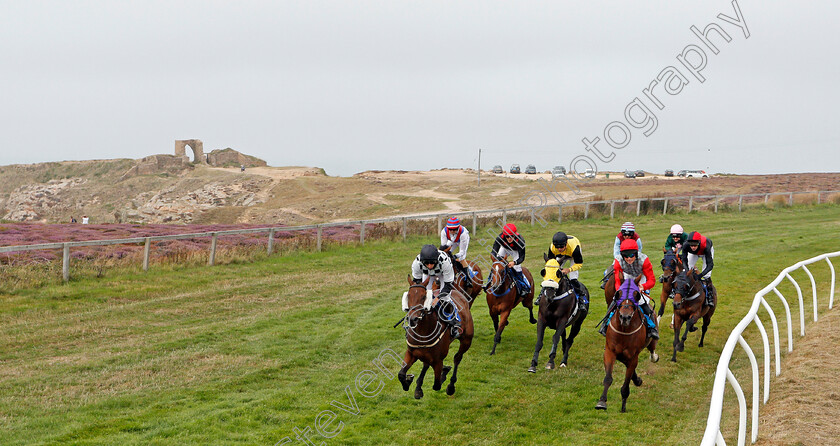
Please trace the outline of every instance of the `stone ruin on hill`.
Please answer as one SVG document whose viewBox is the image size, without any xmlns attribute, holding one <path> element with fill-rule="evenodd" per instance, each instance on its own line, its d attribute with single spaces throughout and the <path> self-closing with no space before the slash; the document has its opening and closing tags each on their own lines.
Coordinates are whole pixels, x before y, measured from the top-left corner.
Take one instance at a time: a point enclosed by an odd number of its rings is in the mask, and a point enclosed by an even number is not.
<svg viewBox="0 0 840 446">
<path fill-rule="evenodd" d="M 195 139 L 188 140 L 175 140 L 175 155 L 158 154 L 145 157 L 140 160 L 122 176 L 121 180 L 141 175 L 151 175 L 164 173 L 175 174 L 194 167 L 194 164 L 201 164 L 216 167 L 259 167 L 268 166 L 265 161 L 255 157 L 247 155 L 230 148 L 212 150 L 208 155 L 204 153 L 202 140 Z M 187 146 L 192 150 L 194 157 L 192 163 L 186 153 Z"/>
</svg>

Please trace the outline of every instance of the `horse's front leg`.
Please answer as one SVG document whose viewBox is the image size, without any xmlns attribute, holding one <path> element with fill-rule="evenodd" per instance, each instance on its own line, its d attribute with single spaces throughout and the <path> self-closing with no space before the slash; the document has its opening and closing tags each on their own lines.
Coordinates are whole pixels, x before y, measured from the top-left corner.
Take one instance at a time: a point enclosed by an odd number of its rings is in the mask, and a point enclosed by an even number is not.
<svg viewBox="0 0 840 446">
<path fill-rule="evenodd" d="M 641 379 L 637 376 L 635 372 L 638 362 L 638 355 L 628 360 L 625 375 L 625 380 L 623 385 L 621 388 L 622 404 L 621 411 L 622 413 L 626 412 L 626 402 L 630 392 L 630 385 L 631 379 L 637 386 L 641 385 Z"/>
<path fill-rule="evenodd" d="M 613 382 L 612 373 L 615 360 L 615 354 L 606 347 L 604 354 L 605 377 L 603 381 L 603 385 L 604 387 L 603 392 L 595 408 L 599 410 L 607 410 L 607 396 L 608 390 L 612 383 Z"/>
<path fill-rule="evenodd" d="M 675 314 L 674 317 L 674 333 L 673 350 L 673 354 L 671 359 L 672 363 L 677 361 L 676 357 L 677 351 L 683 351 L 679 349 L 680 345 L 679 337 L 682 324 L 682 320 L 679 315 Z"/>
<path fill-rule="evenodd" d="M 558 321 L 557 326 L 552 328 L 556 329 L 552 339 L 553 345 L 549 356 L 549 360 L 545 368 L 550 370 L 555 368 L 555 359 L 559 342 L 561 337 L 565 333 L 564 325 L 564 321 Z"/>
<path fill-rule="evenodd" d="M 418 379 L 415 391 L 415 399 L 421 399 L 423 396 L 422 386 L 424 379 L 426 373 L 429 368 L 429 364 L 424 362 L 423 367 Z"/>
<path fill-rule="evenodd" d="M 432 366 L 434 371 L 435 381 L 434 380 L 433 391 L 437 391 L 441 390 L 442 386 L 443 359 L 443 357 L 435 362 Z"/>
<path fill-rule="evenodd" d="M 543 318 L 539 318 L 537 326 L 537 341 L 536 341 L 534 354 L 528 372 L 535 373 L 538 362 L 539 355 L 543 345 L 545 329 L 546 329 L 546 324 Z"/>
<path fill-rule="evenodd" d="M 508 319 L 510 314 L 510 310 L 505 310 L 507 311 L 502 312 L 499 319 L 499 322 L 496 333 L 494 337 L 494 343 L 493 348 L 490 355 L 494 355 L 496 350 L 496 346 L 500 343 L 501 339 L 501 335 L 505 327 L 508 323 Z"/>
<path fill-rule="evenodd" d="M 407 375 L 407 372 L 416 360 L 416 359 L 407 349 L 404 360 L 404 364 L 398 374 L 399 380 L 403 387 L 404 391 L 408 391 L 414 379 L 414 375 Z"/>
</svg>

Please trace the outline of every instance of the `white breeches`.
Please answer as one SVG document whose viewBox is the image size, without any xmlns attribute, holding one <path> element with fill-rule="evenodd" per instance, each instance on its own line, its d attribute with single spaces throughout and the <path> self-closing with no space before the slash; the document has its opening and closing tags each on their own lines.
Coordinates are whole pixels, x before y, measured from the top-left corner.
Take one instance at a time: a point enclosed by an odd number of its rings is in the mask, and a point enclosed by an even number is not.
<svg viewBox="0 0 840 446">
<path fill-rule="evenodd" d="M 688 266 L 688 270 L 694 268 L 700 258 L 700 256 L 693 254 L 689 253 L 687 254 Z M 704 279 L 710 279 L 711 275 L 711 271 L 702 277 Z M 714 256 L 714 246 L 710 250 L 710 254 L 713 260 Z"/>
</svg>

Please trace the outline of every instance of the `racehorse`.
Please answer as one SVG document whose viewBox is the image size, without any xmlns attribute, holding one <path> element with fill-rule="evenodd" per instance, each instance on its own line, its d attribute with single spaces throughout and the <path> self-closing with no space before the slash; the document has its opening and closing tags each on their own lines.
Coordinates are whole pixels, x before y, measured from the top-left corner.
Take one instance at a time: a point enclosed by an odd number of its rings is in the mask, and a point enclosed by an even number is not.
<svg viewBox="0 0 840 446">
<path fill-rule="evenodd" d="M 638 284 L 643 276 L 639 275 L 635 280 L 625 280 L 620 288 L 615 318 L 607 319 L 606 342 L 604 357 L 605 377 L 603 383 L 604 389 L 600 399 L 596 405 L 596 409 L 606 410 L 607 392 L 613 381 L 612 374 L 615 361 L 621 361 L 626 367 L 625 380 L 621 389 L 622 403 L 621 412 L 626 412 L 626 402 L 630 392 L 629 384 L 632 380 L 634 385 L 638 386 L 642 385 L 642 380 L 636 373 L 636 369 L 640 352 L 647 347 L 650 351 L 653 359 L 655 352 L 656 340 L 646 337 L 645 322 L 638 304 L 640 296 Z M 618 319 L 617 325 L 614 319 Z"/>
<path fill-rule="evenodd" d="M 531 324 L 538 323 L 533 314 L 534 281 L 530 272 L 523 265 L 522 272 L 530 284 L 530 290 L 524 297 L 519 295 L 505 259 L 501 260 L 492 257 L 493 262 L 491 267 L 489 284 L 484 289 L 491 318 L 493 320 L 495 332 L 493 349 L 490 354 L 494 356 L 497 344 L 501 342 L 501 335 L 508 322 L 511 311 L 520 303 L 529 310 Z"/>
<path fill-rule="evenodd" d="M 454 288 L 467 298 L 470 308 L 482 290 L 483 278 L 482 272 L 478 265 L 471 261 L 467 261 L 468 265 L 475 273 L 474 278 L 468 278 L 468 270 L 456 271 L 455 281 L 453 284 Z M 447 251 L 454 268 L 456 269 L 454 257 Z M 433 285 L 433 289 L 436 290 L 440 288 L 440 284 L 436 281 Z M 468 289 L 466 285 L 471 282 L 473 285 Z"/>
<path fill-rule="evenodd" d="M 434 292 L 426 289 L 428 278 L 422 284 L 414 284 L 410 275 L 408 279 L 410 287 L 403 299 L 403 308 L 408 310 L 404 320 L 407 348 L 403 366 L 398 375 L 404 390 L 408 391 L 415 375 L 407 375 L 407 371 L 418 358 L 424 364 L 417 382 L 414 396 L 417 400 L 423 397 L 422 384 L 429 366 L 433 367 L 435 379 L 432 390 L 439 391 L 451 367 L 443 366 L 443 361 L 448 354 L 452 341 L 451 332 L 447 324 L 443 323 L 432 305 Z M 459 338 L 460 346 L 454 357 L 454 369 L 445 393 L 454 395 L 457 378 L 458 367 L 465 352 L 470 348 L 474 332 L 473 322 L 466 298 L 457 291 L 453 291 L 450 296 L 458 309 L 463 332 Z"/>
<path fill-rule="evenodd" d="M 691 271 L 683 270 L 674 278 L 674 295 L 673 299 L 674 317 L 674 349 L 671 361 L 676 362 L 676 353 L 684 351 L 684 343 L 690 330 L 692 332 L 697 330 L 695 324 L 702 316 L 703 320 L 701 339 L 698 346 L 703 348 L 706 331 L 717 305 L 717 294 L 713 284 L 708 284 L 715 307 L 706 306 L 706 290 L 702 285 L 696 270 Z M 683 322 L 686 322 L 686 329 L 681 338 L 679 336 Z"/>
<path fill-rule="evenodd" d="M 663 315 L 668 298 L 673 298 L 673 282 L 676 277 L 682 270 L 682 264 L 678 256 L 672 251 L 667 251 L 661 261 L 661 266 L 663 270 L 663 274 L 660 278 L 660 282 L 662 283 L 662 290 L 660 296 L 660 308 L 658 312 L 657 323 L 658 325 Z M 673 328 L 673 318 L 670 327 Z"/>
<path fill-rule="evenodd" d="M 560 367 L 566 367 L 569 351 L 588 313 L 588 303 L 584 307 L 579 308 L 576 296 L 568 277 L 560 271 L 560 264 L 554 259 L 549 259 L 541 273 L 543 278 L 542 287 L 539 297 L 541 304 L 538 311 L 537 334 L 537 339 L 533 358 L 528 372 L 535 373 L 538 360 L 543 344 L 545 330 L 548 326 L 556 330 L 553 339 L 553 345 L 546 368 L 550 370 L 555 368 L 554 362 L 557 351 L 558 341 L 562 337 L 563 356 Z M 588 302 L 589 292 L 581 283 Z M 571 327 L 568 339 L 566 335 L 566 327 Z"/>
</svg>

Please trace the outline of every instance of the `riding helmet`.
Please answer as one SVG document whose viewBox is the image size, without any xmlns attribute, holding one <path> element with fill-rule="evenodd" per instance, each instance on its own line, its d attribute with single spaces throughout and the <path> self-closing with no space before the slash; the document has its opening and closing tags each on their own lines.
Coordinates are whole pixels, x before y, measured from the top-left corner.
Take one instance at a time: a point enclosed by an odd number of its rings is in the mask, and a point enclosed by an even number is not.
<svg viewBox="0 0 840 446">
<path fill-rule="evenodd" d="M 699 232 L 695 231 L 692 231 L 688 236 L 686 243 L 690 245 L 699 245 L 701 242 L 702 236 Z"/>
<path fill-rule="evenodd" d="M 517 229 L 515 225 L 511 223 L 507 223 L 503 228 L 502 236 L 514 236 L 518 234 Z"/>
<path fill-rule="evenodd" d="M 458 217 L 452 217 L 447 220 L 447 224 L 446 225 L 447 229 L 458 229 L 460 226 L 460 221 Z"/>
<path fill-rule="evenodd" d="M 434 245 L 426 244 L 421 249 L 420 256 L 420 260 L 422 264 L 437 264 L 438 260 L 438 250 Z"/>
<path fill-rule="evenodd" d="M 623 240 L 620 245 L 620 250 L 623 254 L 624 251 L 638 251 L 638 244 L 635 240 L 631 239 L 626 239 L 628 240 Z"/>
<path fill-rule="evenodd" d="M 563 232 L 558 232 L 554 234 L 552 241 L 553 246 L 558 249 L 565 247 L 568 241 L 568 236 Z"/>
<path fill-rule="evenodd" d="M 620 229 L 621 233 L 624 235 L 628 235 L 632 236 L 635 232 L 635 227 L 633 223 L 628 221 L 628 222 L 623 223 Z"/>
<path fill-rule="evenodd" d="M 671 235 L 672 234 L 683 234 L 684 232 L 684 230 L 682 226 L 678 224 L 673 224 L 670 230 Z"/>
</svg>

